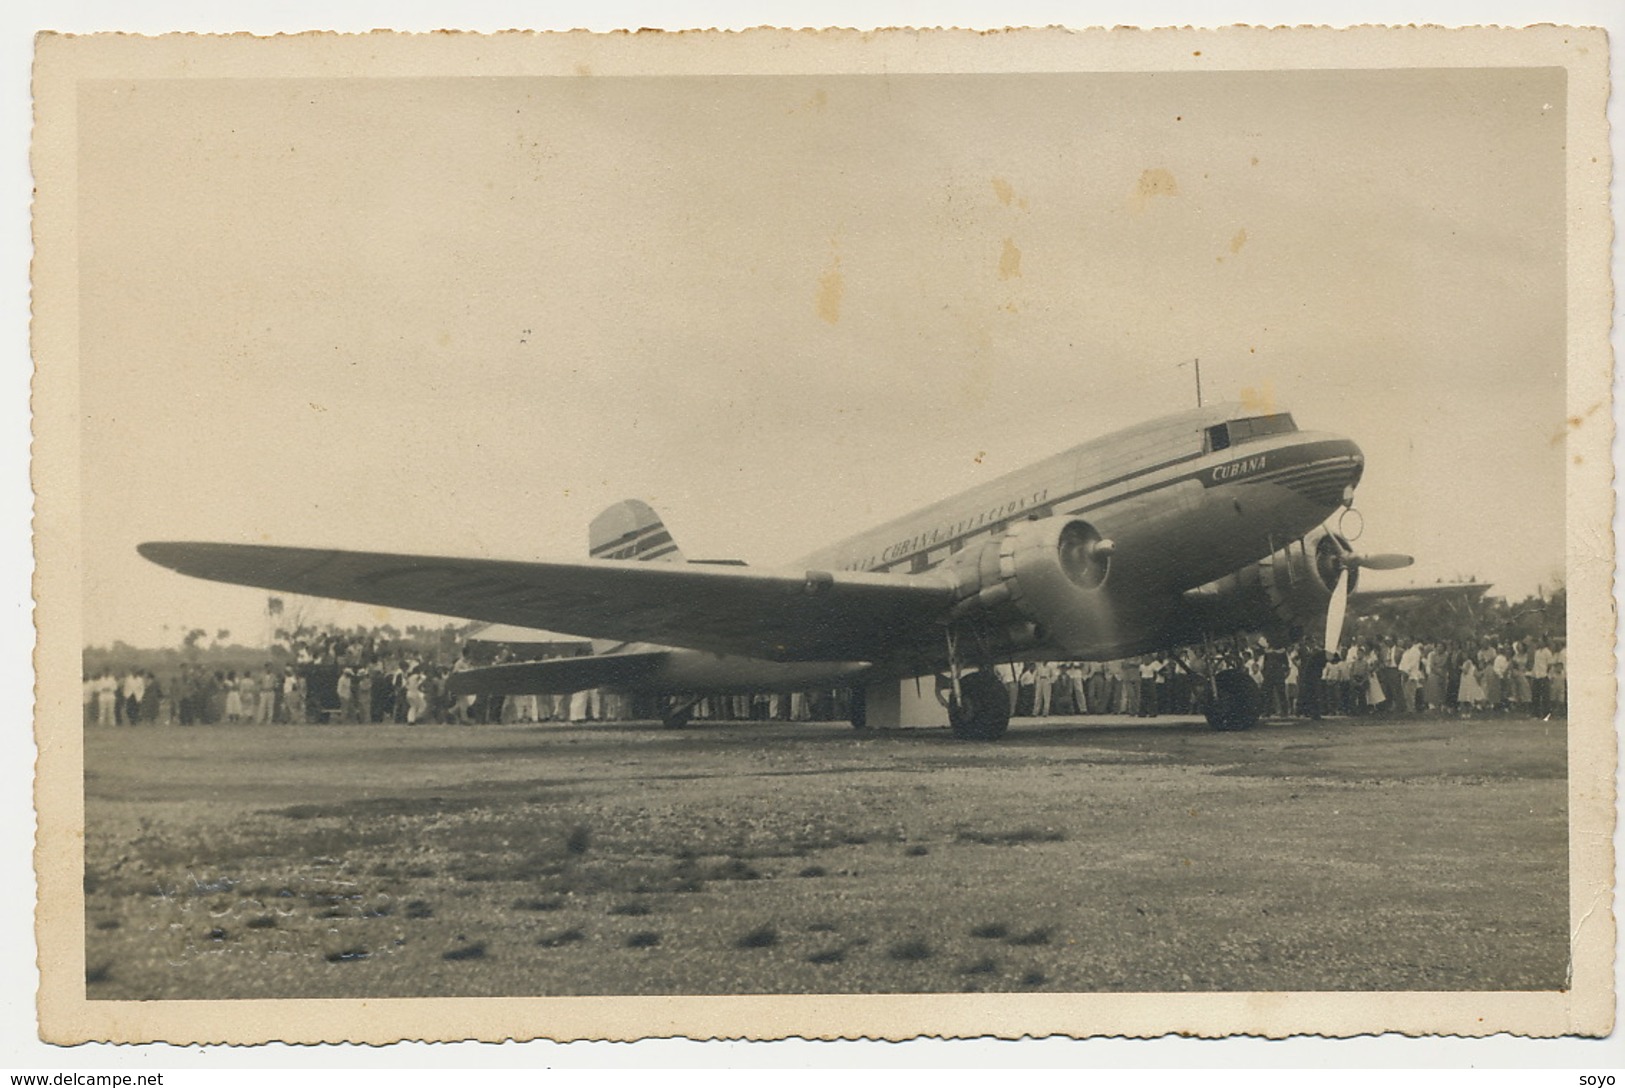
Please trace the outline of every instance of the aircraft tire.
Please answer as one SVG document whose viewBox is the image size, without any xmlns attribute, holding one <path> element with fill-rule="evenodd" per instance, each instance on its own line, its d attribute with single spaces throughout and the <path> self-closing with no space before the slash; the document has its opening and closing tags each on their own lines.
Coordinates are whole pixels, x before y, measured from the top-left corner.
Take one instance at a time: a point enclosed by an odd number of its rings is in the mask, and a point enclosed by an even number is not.
<svg viewBox="0 0 1625 1088">
<path fill-rule="evenodd" d="M 868 726 L 866 708 L 866 691 L 860 687 L 855 687 L 850 691 L 849 704 L 849 719 L 852 726 L 855 730 L 866 730 Z"/>
<path fill-rule="evenodd" d="M 998 739 L 1006 732 L 1009 721 L 1009 695 L 1004 685 L 994 673 L 989 671 L 967 674 L 960 679 L 962 701 L 949 697 L 949 722 L 954 735 L 960 739 L 989 741 Z"/>
<path fill-rule="evenodd" d="M 1210 726 L 1217 731 L 1242 731 L 1256 726 L 1261 718 L 1262 698 L 1257 686 L 1242 669 L 1227 669 L 1218 673 L 1215 679 L 1217 694 L 1208 701 L 1205 713 Z"/>
<path fill-rule="evenodd" d="M 692 708 L 687 708 L 680 711 L 666 713 L 662 717 L 662 727 L 670 730 L 682 729 L 689 725 L 692 717 Z"/>
</svg>

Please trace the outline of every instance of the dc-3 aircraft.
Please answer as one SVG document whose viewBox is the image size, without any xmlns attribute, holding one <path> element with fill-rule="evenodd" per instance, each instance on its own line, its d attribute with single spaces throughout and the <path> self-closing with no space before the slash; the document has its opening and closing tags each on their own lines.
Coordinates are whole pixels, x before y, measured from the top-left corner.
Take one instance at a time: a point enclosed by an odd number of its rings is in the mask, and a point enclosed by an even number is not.
<svg viewBox="0 0 1625 1088">
<path fill-rule="evenodd" d="M 614 505 L 593 521 L 586 561 L 527 562 L 216 543 L 154 542 L 138 546 L 144 557 L 187 575 L 243 585 L 554 631 L 610 642 L 589 656 L 471 668 L 451 675 L 453 693 L 559 693 L 594 688 L 682 695 L 667 712 L 666 725 L 683 725 L 701 694 L 851 687 L 854 726 L 896 724 L 901 680 L 933 674 L 955 735 L 991 740 L 1005 733 L 1012 708 L 995 666 L 1004 661 L 1116 659 L 1244 631 L 1290 637 L 1324 620 L 1328 648 L 1335 648 L 1358 569 L 1406 567 L 1408 555 L 1358 556 L 1331 517 L 1347 517 L 1365 462 L 1359 446 L 1339 434 L 1300 430 L 1287 412 L 1257 414 L 1230 403 L 1181 412 L 1105 435 L 813 553 L 787 570 L 685 560 L 653 509 L 637 500 Z M 1239 670 L 1204 676 L 1208 720 L 1218 728 L 1247 728 L 1259 719 L 1256 691 Z"/>
</svg>

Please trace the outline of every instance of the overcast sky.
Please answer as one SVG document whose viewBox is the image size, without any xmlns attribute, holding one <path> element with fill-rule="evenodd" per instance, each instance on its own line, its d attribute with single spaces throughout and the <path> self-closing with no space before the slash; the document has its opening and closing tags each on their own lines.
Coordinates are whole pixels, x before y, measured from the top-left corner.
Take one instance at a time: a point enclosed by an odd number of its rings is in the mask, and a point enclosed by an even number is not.
<svg viewBox="0 0 1625 1088">
<path fill-rule="evenodd" d="M 653 502 L 688 554 L 773 564 L 1101 433 L 1195 403 L 1189 360 L 1199 356 L 1208 400 L 1264 391 L 1307 427 L 1348 433 L 1366 450 L 1363 547 L 1414 552 L 1418 564 L 1381 584 L 1473 574 L 1516 596 L 1561 578 L 1564 535 L 1564 75 L 1557 69 L 1048 75 L 98 82 L 83 86 L 78 116 L 86 641 L 173 644 L 190 625 L 260 636 L 265 593 L 184 579 L 136 556 L 140 540 L 203 539 L 522 558 L 584 556 L 586 524 L 608 503 L 634 496 Z"/>
</svg>

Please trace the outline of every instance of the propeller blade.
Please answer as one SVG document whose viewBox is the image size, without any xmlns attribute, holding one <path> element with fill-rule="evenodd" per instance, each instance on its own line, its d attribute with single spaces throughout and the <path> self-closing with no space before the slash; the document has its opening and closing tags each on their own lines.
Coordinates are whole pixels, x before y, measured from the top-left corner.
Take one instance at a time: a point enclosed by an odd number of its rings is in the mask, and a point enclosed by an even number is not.
<svg viewBox="0 0 1625 1088">
<path fill-rule="evenodd" d="M 1378 554 L 1349 556 L 1347 560 L 1350 564 L 1373 570 L 1395 570 L 1411 566 L 1415 562 L 1412 556 L 1396 553 L 1376 553 Z"/>
<path fill-rule="evenodd" d="M 1348 571 L 1344 569 L 1339 571 L 1339 576 L 1328 606 L 1324 644 L 1327 654 L 1338 653 L 1346 613 L 1348 596 Z"/>
</svg>

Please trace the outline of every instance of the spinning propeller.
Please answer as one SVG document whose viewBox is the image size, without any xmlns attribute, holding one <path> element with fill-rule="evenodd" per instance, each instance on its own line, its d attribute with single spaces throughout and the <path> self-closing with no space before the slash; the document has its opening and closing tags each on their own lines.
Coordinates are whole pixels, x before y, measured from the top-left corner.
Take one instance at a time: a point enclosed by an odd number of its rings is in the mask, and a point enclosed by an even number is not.
<svg viewBox="0 0 1625 1088">
<path fill-rule="evenodd" d="M 1328 606 L 1324 644 L 1328 655 L 1339 651 L 1347 610 L 1348 595 L 1359 569 L 1394 570 L 1410 566 L 1414 561 L 1412 556 L 1396 553 L 1355 554 L 1348 538 L 1336 532 L 1328 532 L 1316 547 L 1316 561 L 1323 579 L 1333 588 Z"/>
</svg>

